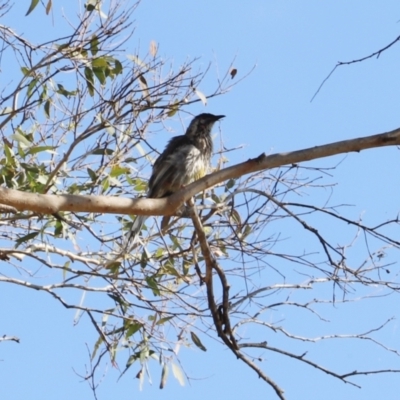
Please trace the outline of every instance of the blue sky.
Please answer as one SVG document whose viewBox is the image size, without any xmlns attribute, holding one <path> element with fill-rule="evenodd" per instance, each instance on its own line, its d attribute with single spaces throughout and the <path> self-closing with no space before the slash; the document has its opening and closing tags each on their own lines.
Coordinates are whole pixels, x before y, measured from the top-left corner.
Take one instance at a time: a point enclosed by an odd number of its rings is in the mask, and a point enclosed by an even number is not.
<svg viewBox="0 0 400 400">
<path fill-rule="evenodd" d="M 209 74 L 201 89 L 205 94 L 214 88 L 218 74 L 223 74 L 233 60 L 239 79 L 256 66 L 247 78 L 225 95 L 210 100 L 206 108 L 199 102 L 190 110 L 194 115 L 204 111 L 227 116 L 217 128 L 228 148 L 243 145 L 242 151 L 229 154 L 231 164 L 265 153 L 286 152 L 342 140 L 381 133 L 399 127 L 400 60 L 398 44 L 377 58 L 337 69 L 314 100 L 309 102 L 321 83 L 338 61 L 348 61 L 365 56 L 383 47 L 399 35 L 400 6 L 398 2 L 332 1 L 287 2 L 255 0 L 250 2 L 228 1 L 202 2 L 143 0 L 135 13 L 135 32 L 127 47 L 128 54 L 138 48 L 145 53 L 152 39 L 159 44 L 159 52 L 175 66 L 193 57 L 201 57 L 196 65 L 201 69 L 212 63 Z M 43 293 L 3 284 L 0 293 L 1 334 L 20 336 L 21 343 L 2 343 L 0 349 L 0 396 L 5 399 L 51 399 L 92 398 L 88 386 L 76 373 L 84 375 L 89 359 L 86 344 L 91 349 L 96 338 L 87 320 L 74 325 L 74 312 L 64 309 Z M 181 388 L 171 373 L 165 390 L 158 390 L 160 371 L 155 362 L 151 369 L 153 386 L 147 382 L 141 392 L 133 369 L 117 383 L 118 371 L 110 366 L 98 390 L 99 399 L 153 399 L 256 398 L 275 399 L 271 389 L 215 340 L 205 336 L 203 341 L 209 351 L 203 352 L 195 348 L 181 350 L 182 366 L 192 380 Z M 361 214 L 367 223 L 373 224 L 396 216 L 399 210 L 399 153 L 397 149 L 385 148 L 310 162 L 306 166 L 331 167 L 341 164 L 322 179 L 321 184 L 335 184 L 333 192 L 310 191 L 303 196 L 310 202 L 321 205 L 329 195 L 331 204 L 349 204 L 346 213 L 355 218 Z M 272 353 L 259 352 L 264 370 L 284 389 L 288 399 L 396 399 L 400 390 L 400 378 L 396 375 L 375 375 L 353 379 L 362 389 L 355 388 L 293 360 L 287 361 Z M 318 308 L 330 320 L 331 324 L 310 323 L 299 310 L 280 310 L 275 318 L 282 318 L 293 331 L 313 337 L 323 334 L 363 332 L 399 315 L 397 294 L 358 302 Z M 308 349 L 315 360 L 339 372 L 387 368 L 400 369 L 400 358 L 369 343 L 359 343 L 353 340 L 337 340 L 318 344 Z M 29 17 L 24 16 L 29 4 L 26 0 L 17 4 L 2 22 L 37 42 L 59 36 L 67 26 L 59 16 L 61 6 L 54 1 L 54 21 L 39 8 Z M 399 348 L 399 321 L 395 319 L 375 337 L 392 348 Z M 310 297 L 332 297 L 332 285 L 322 285 Z M 269 333 L 268 342 L 277 346 L 287 343 L 282 335 Z M 165 131 L 154 140 L 161 149 L 171 135 Z M 332 235 L 350 235 L 343 226 L 332 224 Z M 355 264 L 366 257 L 359 246 L 352 255 Z M 80 3 L 76 1 L 64 6 L 71 16 Z M 300 352 L 304 345 L 287 342 L 288 349 Z M 380 289 L 369 288 L 360 294 L 381 295 Z M 307 249 L 307 235 L 295 245 Z M 10 81 L 0 75 L 0 82 Z"/>
</svg>

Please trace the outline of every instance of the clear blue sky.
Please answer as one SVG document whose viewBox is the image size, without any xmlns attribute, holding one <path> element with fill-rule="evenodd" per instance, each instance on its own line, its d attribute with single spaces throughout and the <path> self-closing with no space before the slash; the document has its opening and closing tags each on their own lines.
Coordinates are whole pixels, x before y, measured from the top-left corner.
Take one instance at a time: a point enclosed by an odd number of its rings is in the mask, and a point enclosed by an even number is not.
<svg viewBox="0 0 400 400">
<path fill-rule="evenodd" d="M 197 64 L 201 69 L 212 63 L 208 77 L 201 90 L 206 93 L 213 88 L 218 74 L 223 74 L 234 58 L 239 79 L 256 65 L 255 70 L 228 94 L 210 100 L 206 108 L 201 104 L 193 105 L 193 115 L 204 111 L 227 115 L 219 127 L 227 147 L 245 146 L 241 152 L 232 153 L 231 164 L 263 153 L 285 152 L 332 142 L 385 132 L 400 126 L 400 43 L 383 54 L 380 58 L 339 68 L 326 83 L 314 101 L 309 102 L 322 81 L 338 61 L 347 61 L 365 56 L 383 47 L 399 35 L 400 5 L 394 1 L 374 2 L 337 0 L 333 1 L 274 1 L 254 0 L 247 2 L 221 0 L 205 2 L 143 0 L 135 14 L 135 33 L 127 46 L 131 52 L 138 47 L 145 53 L 152 39 L 159 44 L 159 52 L 172 60 L 175 65 L 193 57 L 201 57 Z M 97 336 L 86 319 L 74 326 L 74 312 L 67 311 L 45 294 L 3 284 L 0 293 L 0 334 L 15 335 L 21 338 L 21 344 L 9 343 L 0 344 L 0 398 L 5 399 L 62 400 L 92 398 L 88 386 L 74 371 L 84 376 L 89 359 L 86 342 L 91 349 Z M 158 390 L 160 371 L 155 363 L 151 369 L 153 386 L 147 382 L 141 392 L 134 376 L 139 367 L 129 372 L 117 383 L 118 372 L 111 365 L 98 390 L 99 399 L 149 399 L 168 400 L 217 398 L 224 399 L 255 398 L 275 399 L 274 391 L 216 341 L 204 336 L 207 353 L 195 349 L 182 349 L 180 354 L 185 371 L 192 379 L 181 388 L 171 373 L 165 390 Z M 332 204 L 352 204 L 347 214 L 355 218 L 360 214 L 370 225 L 395 216 L 399 210 L 399 150 L 386 148 L 312 162 L 306 165 L 332 167 L 342 160 L 340 165 L 321 180 L 321 184 L 336 184 L 330 200 Z M 296 361 L 288 361 L 274 354 L 259 352 L 263 368 L 285 391 L 288 399 L 326 400 L 347 399 L 357 400 L 397 399 L 400 392 L 400 377 L 396 375 L 376 375 L 353 379 L 362 389 L 352 387 Z M 398 296 L 392 296 L 321 309 L 329 324 L 311 324 L 301 311 L 280 310 L 275 320 L 282 318 L 293 331 L 300 335 L 318 336 L 324 334 L 363 332 L 393 317 L 399 317 Z M 383 351 L 369 343 L 360 343 L 350 340 L 336 340 L 309 347 L 310 355 L 322 364 L 339 372 L 353 369 L 400 368 L 400 357 Z M 7 24 L 20 33 L 40 41 L 59 36 L 65 21 L 55 16 L 60 13 L 60 2 L 54 1 L 55 25 L 40 7 L 29 17 L 24 16 L 30 1 L 18 1 L 12 12 L 3 18 L 2 24 Z M 400 349 L 399 323 L 396 319 L 374 337 L 390 347 Z M 277 346 L 286 344 L 283 336 L 269 332 L 266 341 Z M 312 192 L 304 194 L 308 201 L 318 204 L 326 199 L 328 195 L 313 198 Z M 332 285 L 309 297 L 332 296 Z M 351 259 L 357 264 L 365 257 L 365 253 L 354 252 Z M 160 150 L 169 137 L 167 133 L 158 139 Z M 380 295 L 381 291 L 370 288 L 363 294 Z M 74 1 L 67 5 L 69 14 L 80 2 Z M 291 351 L 305 349 L 301 343 L 298 348 L 287 342 Z M 307 236 L 297 246 L 307 248 Z M 1 83 L 10 81 L 0 74 Z M 333 225 L 332 230 L 346 228 Z"/>
</svg>

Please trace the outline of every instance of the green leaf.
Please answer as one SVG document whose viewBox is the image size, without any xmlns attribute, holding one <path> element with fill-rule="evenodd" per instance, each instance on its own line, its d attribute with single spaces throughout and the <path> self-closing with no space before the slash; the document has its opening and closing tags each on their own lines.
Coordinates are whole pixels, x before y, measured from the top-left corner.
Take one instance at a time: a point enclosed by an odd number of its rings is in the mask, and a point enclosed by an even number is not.
<svg viewBox="0 0 400 400">
<path fill-rule="evenodd" d="M 34 78 L 36 79 L 32 79 L 28 86 L 27 92 L 27 96 L 30 97 L 38 81 L 38 79 Z"/>
<path fill-rule="evenodd" d="M 157 259 L 158 258 L 162 258 L 160 257 L 164 256 L 166 250 L 164 250 L 166 249 L 161 247 L 160 248 L 159 247 L 153 256 L 153 257 Z"/>
<path fill-rule="evenodd" d="M 241 217 L 237 210 L 233 209 L 230 216 L 235 224 L 239 225 L 240 228 L 242 224 Z"/>
<path fill-rule="evenodd" d="M 168 321 L 169 320 L 173 318 L 173 316 L 168 316 L 170 317 L 164 317 L 158 320 L 156 324 L 157 325 L 161 325 Z"/>
<path fill-rule="evenodd" d="M 97 351 L 98 350 L 100 346 L 103 342 L 102 336 L 99 336 L 99 337 L 94 346 L 93 352 L 92 353 L 91 360 L 93 360 L 95 358 Z"/>
<path fill-rule="evenodd" d="M 54 152 L 53 150 L 57 148 L 53 146 L 34 146 L 36 147 L 31 147 L 27 152 L 26 154 L 36 154 L 45 151 L 47 151 L 51 153 L 55 153 Z"/>
<path fill-rule="evenodd" d="M 235 184 L 235 179 L 230 179 L 226 184 L 225 186 L 227 190 L 231 189 Z"/>
<path fill-rule="evenodd" d="M 117 261 L 115 261 L 107 264 L 105 268 L 109 270 L 112 275 L 118 275 L 120 266 L 121 266 L 121 262 Z"/>
<path fill-rule="evenodd" d="M 167 260 L 162 269 L 163 274 L 168 274 L 177 277 L 182 277 L 174 267 L 173 261 L 169 260 Z"/>
<path fill-rule="evenodd" d="M 25 153 L 24 149 L 27 149 L 26 148 L 25 146 L 23 150 L 23 148 L 22 148 L 20 144 L 18 144 L 18 153 L 21 158 L 21 159 L 25 159 L 27 153 Z"/>
<path fill-rule="evenodd" d="M 146 277 L 146 282 L 151 289 L 152 289 L 153 293 L 155 296 L 159 296 L 160 295 L 160 291 L 157 284 L 156 280 L 152 277 Z"/>
<path fill-rule="evenodd" d="M 6 157 L 7 165 L 10 165 L 15 166 L 16 164 L 15 158 L 14 157 L 14 153 L 10 146 L 7 144 L 5 144 L 4 147 L 4 153 Z"/>
<path fill-rule="evenodd" d="M 39 0 L 32 0 L 31 3 L 31 4 L 26 14 L 24 15 L 26 16 L 30 14 L 35 8 L 39 2 Z"/>
<path fill-rule="evenodd" d="M 42 88 L 43 89 L 39 97 L 40 99 L 40 101 L 42 101 L 46 99 L 47 99 L 47 86 L 45 85 L 43 85 Z"/>
<path fill-rule="evenodd" d="M 115 152 L 111 149 L 105 148 L 98 148 L 92 151 L 93 156 L 94 155 L 111 155 Z"/>
<path fill-rule="evenodd" d="M 76 90 L 74 91 L 69 91 L 65 89 L 63 85 L 59 84 L 58 85 L 58 90 L 56 92 L 68 98 L 71 96 L 75 96 L 77 92 Z"/>
<path fill-rule="evenodd" d="M 94 67 L 93 68 L 93 72 L 94 74 L 101 84 L 102 85 L 104 85 L 106 81 L 106 73 L 105 75 L 106 69 L 101 67 L 100 68 Z"/>
<path fill-rule="evenodd" d="M 204 226 L 203 229 L 204 234 L 208 237 L 213 231 L 213 228 L 209 226 Z"/>
<path fill-rule="evenodd" d="M 169 107 L 171 107 L 167 114 L 170 118 L 171 117 L 175 115 L 178 110 L 179 112 L 179 101 L 177 100 L 175 100 L 174 104 L 171 106 Z"/>
<path fill-rule="evenodd" d="M 71 261 L 68 261 L 64 264 L 63 269 L 63 278 L 64 282 L 66 280 L 67 272 L 69 271 L 69 267 L 71 263 Z"/>
<path fill-rule="evenodd" d="M 103 191 L 107 191 L 108 190 L 110 186 L 110 182 L 108 178 L 107 178 L 103 180 L 102 185 Z"/>
<path fill-rule="evenodd" d="M 36 237 L 39 233 L 40 232 L 34 232 L 26 235 L 17 239 L 15 243 L 16 243 L 16 247 L 17 247 L 22 243 L 26 242 Z"/>
<path fill-rule="evenodd" d="M 63 230 L 63 226 L 62 222 L 57 220 L 55 226 L 54 235 L 55 237 L 62 236 Z"/>
<path fill-rule="evenodd" d="M 221 202 L 220 198 L 214 193 L 212 193 L 211 198 L 214 202 L 218 204 L 219 203 Z"/>
<path fill-rule="evenodd" d="M 20 164 L 22 168 L 26 169 L 25 170 L 34 174 L 38 174 L 40 172 L 39 168 L 35 165 L 21 162 Z"/>
<path fill-rule="evenodd" d="M 50 100 L 47 100 L 44 105 L 44 109 L 45 115 L 47 118 L 50 118 L 50 106 L 51 104 Z"/>
<path fill-rule="evenodd" d="M 98 49 L 99 41 L 96 35 L 93 35 L 91 40 L 90 43 L 90 50 L 93 56 L 94 56 L 98 53 Z"/>
<path fill-rule="evenodd" d="M 93 182 L 97 180 L 97 175 L 92 169 L 88 168 L 87 167 L 87 171 L 89 176 Z"/>
<path fill-rule="evenodd" d="M 29 75 L 31 71 L 26 67 L 21 67 L 21 70 L 24 76 L 28 76 Z"/>
<path fill-rule="evenodd" d="M 32 146 L 32 143 L 22 134 L 18 132 L 17 132 L 10 136 L 11 139 L 15 140 L 23 146 L 28 147 Z"/>
<path fill-rule="evenodd" d="M 250 225 L 246 224 L 245 227 L 244 231 L 241 237 L 239 238 L 242 240 L 244 240 L 251 232 L 252 234 L 252 229 Z"/>
<path fill-rule="evenodd" d="M 91 97 L 95 96 L 94 95 L 94 79 L 93 72 L 89 67 L 85 67 L 84 72 L 87 83 L 88 90 Z"/>
<path fill-rule="evenodd" d="M 148 183 L 145 181 L 141 179 L 136 179 L 135 182 L 134 190 L 138 192 L 142 192 L 147 190 L 148 186 Z"/>
<path fill-rule="evenodd" d="M 94 59 L 93 59 L 92 63 L 92 67 L 95 68 L 105 68 L 109 67 L 108 63 L 105 57 L 99 57 Z"/>
<path fill-rule="evenodd" d="M 193 264 L 193 262 L 189 262 L 192 260 L 184 260 L 183 263 L 182 272 L 183 270 L 183 275 L 186 276 L 187 276 L 190 270 L 190 268 Z"/>
<path fill-rule="evenodd" d="M 128 358 L 126 365 L 126 369 L 130 367 L 139 357 L 140 356 L 136 353 L 132 355 Z"/>
<path fill-rule="evenodd" d="M 138 330 L 142 328 L 142 324 L 138 323 L 139 322 L 135 322 L 130 324 L 129 325 L 126 331 L 125 336 L 127 338 L 128 338 L 138 331 Z"/>
<path fill-rule="evenodd" d="M 115 68 L 114 66 L 114 71 L 115 75 L 117 75 L 123 72 L 123 67 L 120 61 L 116 59 L 114 61 Z"/>
<path fill-rule="evenodd" d="M 141 259 L 140 262 L 141 268 L 144 269 L 147 265 L 148 259 L 147 252 L 144 250 L 142 253 Z"/>
<path fill-rule="evenodd" d="M 193 343 L 199 348 L 203 351 L 207 351 L 207 350 L 204 345 L 203 345 L 198 337 L 195 333 L 191 331 L 192 332 L 190 332 Z"/>
<path fill-rule="evenodd" d="M 112 177 L 117 177 L 121 175 L 126 174 L 130 172 L 130 169 L 127 167 L 122 167 L 119 165 L 114 165 L 111 170 L 110 175 Z"/>
<path fill-rule="evenodd" d="M 117 347 L 118 343 L 117 342 L 113 342 L 113 344 L 109 347 L 109 351 L 111 362 L 114 363 L 115 361 L 116 356 L 117 352 Z"/>
</svg>

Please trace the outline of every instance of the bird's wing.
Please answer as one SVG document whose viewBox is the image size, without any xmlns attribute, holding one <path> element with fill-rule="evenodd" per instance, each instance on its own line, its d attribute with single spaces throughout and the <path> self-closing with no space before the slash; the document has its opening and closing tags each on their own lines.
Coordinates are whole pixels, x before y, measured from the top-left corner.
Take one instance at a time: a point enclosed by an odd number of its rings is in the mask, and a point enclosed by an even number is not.
<svg viewBox="0 0 400 400">
<path fill-rule="evenodd" d="M 188 183 L 191 179 L 188 172 L 188 163 L 195 155 L 192 153 L 199 153 L 199 150 L 184 136 L 178 136 L 171 140 L 165 150 L 157 160 L 153 167 L 153 172 L 149 182 L 149 190 L 148 197 L 153 198 L 160 198 L 175 192 Z"/>
</svg>

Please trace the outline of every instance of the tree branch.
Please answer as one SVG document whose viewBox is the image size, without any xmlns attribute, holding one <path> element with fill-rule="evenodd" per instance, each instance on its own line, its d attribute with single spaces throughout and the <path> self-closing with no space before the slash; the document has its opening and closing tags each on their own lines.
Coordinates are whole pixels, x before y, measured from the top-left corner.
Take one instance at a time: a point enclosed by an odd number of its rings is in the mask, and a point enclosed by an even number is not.
<svg viewBox="0 0 400 400">
<path fill-rule="evenodd" d="M 6 188 L 0 188 L 0 203 L 14 207 L 18 210 L 25 211 L 27 210 L 47 214 L 52 214 L 60 211 L 91 212 L 146 215 L 171 215 L 185 202 L 196 194 L 227 180 L 236 178 L 259 171 L 335 155 L 351 152 L 357 152 L 371 148 L 400 145 L 400 127 L 390 132 L 364 137 L 342 141 L 287 153 L 278 153 L 268 156 L 264 153 L 257 157 L 206 176 L 167 198 L 159 199 L 151 199 L 145 198 L 133 199 L 105 196 L 85 196 L 61 194 L 51 195 L 24 192 Z"/>
</svg>

